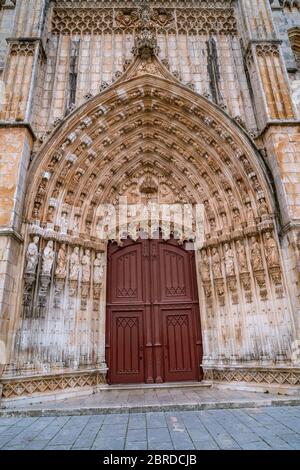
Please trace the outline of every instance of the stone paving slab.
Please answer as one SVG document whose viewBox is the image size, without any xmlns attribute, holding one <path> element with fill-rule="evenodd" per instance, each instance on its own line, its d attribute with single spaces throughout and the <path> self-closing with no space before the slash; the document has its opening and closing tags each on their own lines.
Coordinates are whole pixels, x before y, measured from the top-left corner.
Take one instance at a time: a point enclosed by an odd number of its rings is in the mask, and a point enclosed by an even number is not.
<svg viewBox="0 0 300 470">
<path fill-rule="evenodd" d="M 216 450 L 220 449 L 233 450 L 300 450 L 300 406 L 292 406 L 274 407 L 189 411 L 154 412 L 133 414 L 129 413 L 101 415 L 28 418 L 6 418 L 0 417 L 0 450 L 136 450 Z"/>
</svg>

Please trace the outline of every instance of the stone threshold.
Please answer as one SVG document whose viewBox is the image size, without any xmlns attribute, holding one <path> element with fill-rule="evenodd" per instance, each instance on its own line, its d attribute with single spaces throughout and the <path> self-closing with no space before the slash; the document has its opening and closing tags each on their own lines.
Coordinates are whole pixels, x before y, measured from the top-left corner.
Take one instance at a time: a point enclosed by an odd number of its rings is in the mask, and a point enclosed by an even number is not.
<svg viewBox="0 0 300 470">
<path fill-rule="evenodd" d="M 157 383 L 151 384 L 142 383 L 140 384 L 116 384 L 112 385 L 108 384 L 96 386 L 98 391 L 113 391 L 120 390 L 118 391 L 127 390 L 141 390 L 145 389 L 150 390 L 164 389 L 189 388 L 212 388 L 212 383 L 207 381 L 197 382 L 191 381 L 193 382 L 168 382 L 156 384 Z"/>
<path fill-rule="evenodd" d="M 246 409 L 287 406 L 300 406 L 300 397 L 291 398 L 275 397 L 275 398 L 240 400 L 236 399 L 218 400 L 208 400 L 199 402 L 179 403 L 160 403 L 135 405 L 131 404 L 106 405 L 71 407 L 54 407 L 48 408 L 45 406 L 33 409 L 28 408 L 16 409 L 0 409 L 0 418 L 15 417 L 46 417 L 69 416 L 85 416 L 89 415 L 137 413 L 153 412 L 192 411 L 210 410 L 231 409 Z"/>
</svg>

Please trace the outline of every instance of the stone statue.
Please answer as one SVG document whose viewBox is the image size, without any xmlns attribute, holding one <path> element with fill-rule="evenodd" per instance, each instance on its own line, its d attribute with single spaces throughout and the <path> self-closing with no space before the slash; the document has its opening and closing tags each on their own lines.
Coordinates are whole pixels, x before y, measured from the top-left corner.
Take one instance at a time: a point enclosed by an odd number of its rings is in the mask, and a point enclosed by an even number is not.
<svg viewBox="0 0 300 470">
<path fill-rule="evenodd" d="M 225 212 L 221 212 L 223 213 L 221 214 L 223 227 L 224 228 L 228 226 L 228 222 L 226 213 Z"/>
<path fill-rule="evenodd" d="M 253 221 L 254 219 L 254 212 L 252 208 L 251 202 L 247 202 L 246 204 L 246 208 L 247 220 L 249 221 Z"/>
<path fill-rule="evenodd" d="M 39 242 L 39 237 L 35 236 L 33 239 L 33 243 L 32 241 L 28 246 L 26 254 L 26 265 L 25 272 L 28 273 L 35 273 L 38 262 L 39 254 L 38 246 Z"/>
<path fill-rule="evenodd" d="M 234 265 L 234 255 L 233 251 L 228 243 L 227 242 L 224 246 L 225 256 L 224 255 L 225 265 L 226 275 L 231 276 L 235 274 Z"/>
<path fill-rule="evenodd" d="M 241 219 L 240 212 L 238 208 L 235 208 L 233 212 L 234 212 L 233 215 L 233 221 L 235 226 L 239 226 L 241 223 Z"/>
<path fill-rule="evenodd" d="M 68 216 L 67 212 L 62 212 L 60 220 L 60 224 L 61 232 L 63 233 L 67 233 L 68 225 Z"/>
<path fill-rule="evenodd" d="M 53 223 L 54 219 L 55 209 L 53 206 L 49 206 L 47 214 L 47 222 L 52 223 Z"/>
<path fill-rule="evenodd" d="M 250 249 L 251 256 L 251 260 L 254 272 L 255 271 L 263 269 L 263 263 L 262 259 L 260 243 L 257 241 L 256 237 L 252 237 L 251 242 L 251 251 Z"/>
<path fill-rule="evenodd" d="M 55 275 L 57 278 L 64 279 L 66 278 L 67 271 L 66 267 L 67 263 L 66 244 L 62 244 L 60 247 L 57 258 L 57 262 L 56 266 Z"/>
<path fill-rule="evenodd" d="M 81 261 L 82 269 L 82 282 L 90 282 L 91 266 L 90 250 L 88 249 L 86 249 L 83 256 Z"/>
<path fill-rule="evenodd" d="M 266 255 L 268 266 L 271 267 L 277 266 L 280 264 L 279 261 L 279 255 L 276 242 L 272 236 L 270 232 L 266 232 L 266 242 L 265 240 Z"/>
<path fill-rule="evenodd" d="M 80 265 L 79 251 L 79 247 L 75 247 L 73 250 L 73 251 L 70 258 L 70 272 L 69 279 L 72 280 L 78 280 L 78 277 Z"/>
<path fill-rule="evenodd" d="M 228 188 L 227 191 L 228 198 L 230 206 L 233 206 L 235 202 L 235 198 L 231 189 L 232 188 Z"/>
<path fill-rule="evenodd" d="M 48 242 L 43 252 L 42 261 L 42 275 L 45 275 L 50 276 L 54 260 L 55 252 L 54 254 L 53 244 L 54 246 L 53 241 L 48 241 Z"/>
<path fill-rule="evenodd" d="M 35 219 L 39 219 L 40 214 L 40 210 L 41 204 L 37 201 L 35 201 L 34 204 L 33 212 L 32 213 L 32 217 Z"/>
<path fill-rule="evenodd" d="M 102 284 L 102 282 L 104 271 L 104 267 L 101 253 L 97 253 L 96 260 L 95 258 L 94 265 L 94 273 L 93 278 L 94 284 Z"/>
<path fill-rule="evenodd" d="M 79 233 L 80 221 L 80 217 L 79 215 L 75 215 L 73 223 L 73 230 L 74 234 L 78 234 Z"/>
<path fill-rule="evenodd" d="M 213 273 L 215 278 L 220 278 L 222 277 L 221 260 L 220 255 L 217 249 L 218 248 L 213 248 L 212 253 L 212 265 Z"/>
<path fill-rule="evenodd" d="M 237 240 L 236 245 L 237 256 L 238 260 L 239 268 L 240 272 L 247 272 L 248 270 L 247 260 L 245 248 L 243 243 L 239 240 Z"/>
<path fill-rule="evenodd" d="M 200 264 L 200 266 L 202 281 L 209 281 L 210 279 L 210 267 L 209 258 L 206 250 L 203 250 L 202 253 Z"/>
<path fill-rule="evenodd" d="M 259 212 L 260 216 L 262 216 L 269 215 L 269 211 L 268 206 L 266 202 L 265 198 L 264 198 L 259 201 Z"/>
<path fill-rule="evenodd" d="M 210 219 L 209 221 L 211 232 L 214 232 L 216 228 L 216 222 L 214 218 Z"/>
</svg>

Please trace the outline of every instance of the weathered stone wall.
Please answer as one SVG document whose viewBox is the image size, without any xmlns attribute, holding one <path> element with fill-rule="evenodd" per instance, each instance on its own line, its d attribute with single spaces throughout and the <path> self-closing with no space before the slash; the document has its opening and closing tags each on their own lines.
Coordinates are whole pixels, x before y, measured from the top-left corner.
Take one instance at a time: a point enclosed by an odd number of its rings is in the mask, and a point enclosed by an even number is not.
<svg viewBox="0 0 300 470">
<path fill-rule="evenodd" d="M 49 41 L 47 47 L 48 60 L 41 78 L 43 86 L 35 121 L 38 134 L 42 135 L 57 118 L 63 118 L 70 105 L 78 106 L 84 102 L 87 96 L 97 94 L 105 84 L 111 84 L 117 74 L 122 73 L 125 61 L 130 60 L 137 26 L 137 9 L 128 14 L 123 14 L 122 6 L 133 6 L 134 2 L 122 2 L 112 9 L 113 3 L 100 5 L 96 12 L 90 7 L 87 11 L 77 8 L 81 2 L 52 2 L 53 11 L 48 23 L 49 31 Z M 156 17 L 156 37 L 160 52 L 160 58 L 169 62 L 171 71 L 177 73 L 183 83 L 188 83 L 199 93 L 212 96 L 214 86 L 219 88 L 218 102 L 231 116 L 242 118 L 250 131 L 255 131 L 256 124 L 246 77 L 244 62 L 236 25 L 239 21 L 232 1 L 212 2 L 219 8 L 208 11 L 203 8 L 192 8 L 190 4 L 179 4 L 180 8 L 169 8 L 167 17 Z M 76 92 L 74 96 L 74 104 L 70 98 L 70 77 L 71 73 L 76 74 Z M 208 39 L 214 42 L 215 55 L 209 48 Z M 93 14 L 98 19 L 93 24 Z M 209 61 L 212 67 L 209 72 Z M 86 7 L 93 4 L 87 2 Z M 158 8 L 154 13 L 158 15 Z"/>
</svg>

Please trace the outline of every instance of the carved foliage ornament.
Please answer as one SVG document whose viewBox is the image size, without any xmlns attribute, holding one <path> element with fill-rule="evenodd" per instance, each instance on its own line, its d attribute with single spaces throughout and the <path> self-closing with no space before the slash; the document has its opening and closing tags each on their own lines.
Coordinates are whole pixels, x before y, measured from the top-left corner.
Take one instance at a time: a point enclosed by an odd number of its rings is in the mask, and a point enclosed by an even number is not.
<svg viewBox="0 0 300 470">
<path fill-rule="evenodd" d="M 157 45 L 156 37 L 153 34 L 149 29 L 145 28 L 141 32 L 135 39 L 135 46 L 132 51 L 135 56 L 139 55 L 144 61 L 150 58 L 150 57 L 159 53 L 159 48 Z"/>
</svg>

